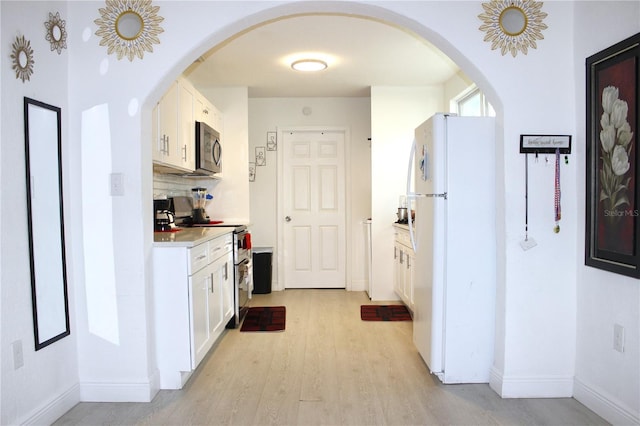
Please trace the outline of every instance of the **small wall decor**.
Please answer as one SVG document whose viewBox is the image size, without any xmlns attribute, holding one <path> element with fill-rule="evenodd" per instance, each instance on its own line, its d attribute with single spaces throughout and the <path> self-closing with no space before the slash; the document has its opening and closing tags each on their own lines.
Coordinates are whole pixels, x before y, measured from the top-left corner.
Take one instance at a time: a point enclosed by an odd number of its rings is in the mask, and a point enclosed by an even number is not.
<svg viewBox="0 0 640 426">
<path fill-rule="evenodd" d="M 514 58 L 520 50 L 525 56 L 530 48 L 537 48 L 536 40 L 543 40 L 542 30 L 547 29 L 547 25 L 542 22 L 548 15 L 541 11 L 544 2 L 529 0 L 494 0 L 481 3 L 485 12 L 477 16 L 484 22 L 478 29 L 487 33 L 483 40 L 491 43 L 491 49 L 495 50 L 499 48 L 503 57 L 508 51 Z"/>
<path fill-rule="evenodd" d="M 266 156 L 265 147 L 256 147 L 255 150 L 255 154 L 256 166 L 265 166 L 266 164 Z"/>
<path fill-rule="evenodd" d="M 46 40 L 50 42 L 51 51 L 56 51 L 60 55 L 62 50 L 67 48 L 66 39 L 67 41 L 66 21 L 61 19 L 59 12 L 57 11 L 55 15 L 50 12 L 48 21 L 44 23 L 46 30 Z"/>
<path fill-rule="evenodd" d="M 277 136 L 276 132 L 267 132 L 267 150 L 270 151 L 276 151 L 277 149 Z"/>
<path fill-rule="evenodd" d="M 142 59 L 145 51 L 153 52 L 152 44 L 160 44 L 158 35 L 164 31 L 159 24 L 165 19 L 157 15 L 160 7 L 151 5 L 151 0 L 106 0 L 107 7 L 98 9 L 101 17 L 94 21 L 99 27 L 95 34 L 103 39 L 99 42 L 101 46 L 108 46 L 107 54 L 116 53 L 118 61 L 125 56 L 132 62 L 135 56 Z"/>
<path fill-rule="evenodd" d="M 250 182 L 254 182 L 255 181 L 256 171 L 256 166 L 255 162 L 249 162 L 249 180 Z"/>
<path fill-rule="evenodd" d="M 12 45 L 12 52 L 10 56 L 13 63 L 12 68 L 16 73 L 16 79 L 21 79 L 23 83 L 27 80 L 30 80 L 30 76 L 33 74 L 34 60 L 33 56 L 34 52 L 30 45 L 30 41 L 26 40 L 24 36 L 16 36 L 15 42 Z"/>
<path fill-rule="evenodd" d="M 587 105 L 586 158 L 586 200 L 585 265 L 640 279 L 640 231 L 639 214 L 640 187 L 638 180 L 639 151 L 636 145 L 640 117 L 638 97 L 640 68 L 640 33 L 587 58 L 586 63 L 587 74 L 586 101 Z"/>
<path fill-rule="evenodd" d="M 557 149 L 562 154 L 571 154 L 571 135 L 520 135 L 520 153 L 547 154 L 555 154 Z"/>
</svg>

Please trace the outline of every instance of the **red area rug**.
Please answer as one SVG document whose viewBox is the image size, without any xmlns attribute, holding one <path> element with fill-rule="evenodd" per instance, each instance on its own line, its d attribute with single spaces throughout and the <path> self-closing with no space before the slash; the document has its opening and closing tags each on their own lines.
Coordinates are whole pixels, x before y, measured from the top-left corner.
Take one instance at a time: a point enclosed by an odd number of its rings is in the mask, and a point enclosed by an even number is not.
<svg viewBox="0 0 640 426">
<path fill-rule="evenodd" d="M 283 331 L 285 328 L 286 314 L 286 310 L 285 306 L 272 306 L 268 307 L 250 307 L 243 321 L 240 331 L 244 332 L 267 331 L 265 332 L 276 331 Z"/>
<path fill-rule="evenodd" d="M 402 305 L 361 305 L 361 319 L 364 321 L 411 321 L 412 319 L 411 315 L 406 306 Z"/>
</svg>

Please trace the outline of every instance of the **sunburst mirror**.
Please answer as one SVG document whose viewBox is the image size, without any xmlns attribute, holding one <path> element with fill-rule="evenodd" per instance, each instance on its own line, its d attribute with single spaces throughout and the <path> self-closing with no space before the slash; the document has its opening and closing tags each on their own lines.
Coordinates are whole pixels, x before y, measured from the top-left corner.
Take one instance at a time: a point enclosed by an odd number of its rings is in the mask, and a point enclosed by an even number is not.
<svg viewBox="0 0 640 426">
<path fill-rule="evenodd" d="M 15 42 L 12 45 L 12 52 L 10 56 L 12 60 L 12 68 L 16 74 L 16 79 L 21 79 L 23 83 L 27 80 L 30 80 L 30 77 L 33 73 L 33 67 L 35 62 L 33 56 L 34 51 L 31 47 L 30 41 L 26 40 L 24 36 L 16 36 Z"/>
<path fill-rule="evenodd" d="M 486 33 L 484 41 L 491 42 L 491 50 L 500 49 L 502 56 L 508 52 L 514 57 L 520 52 L 526 55 L 529 48 L 537 48 L 536 41 L 544 39 L 542 32 L 548 26 L 543 22 L 548 14 L 542 11 L 543 2 L 528 0 L 494 0 L 482 3 L 484 13 L 477 15 L 484 23 L 478 28 Z"/>
<path fill-rule="evenodd" d="M 61 19 L 59 12 L 57 11 L 55 15 L 50 12 L 48 21 L 44 23 L 46 30 L 46 40 L 50 42 L 51 51 L 56 51 L 60 55 L 62 50 L 67 48 L 66 39 L 67 41 L 66 21 Z"/>
<path fill-rule="evenodd" d="M 94 21 L 99 27 L 95 34 L 102 38 L 99 45 L 107 47 L 107 54 L 116 52 L 118 61 L 126 56 L 131 62 L 136 57 L 142 59 L 145 52 L 153 52 L 152 44 L 160 44 L 158 35 L 164 31 L 159 25 L 165 18 L 158 16 L 159 6 L 152 6 L 151 0 L 106 0 L 106 8 L 99 8 L 100 18 Z"/>
</svg>

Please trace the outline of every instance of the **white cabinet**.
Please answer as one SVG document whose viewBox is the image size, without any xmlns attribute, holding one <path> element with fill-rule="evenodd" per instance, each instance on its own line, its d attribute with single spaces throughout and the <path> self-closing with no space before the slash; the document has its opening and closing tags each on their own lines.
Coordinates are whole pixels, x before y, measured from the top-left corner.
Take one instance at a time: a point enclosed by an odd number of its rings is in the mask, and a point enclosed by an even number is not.
<svg viewBox="0 0 640 426">
<path fill-rule="evenodd" d="M 394 290 L 408 308 L 413 311 L 414 307 L 414 296 L 413 292 L 414 284 L 414 273 L 415 253 L 411 246 L 408 228 L 402 227 L 394 226 L 395 237 L 394 246 Z"/>
<path fill-rule="evenodd" d="M 195 171 L 195 121 L 203 121 L 222 133 L 222 113 L 191 85 L 189 81 L 183 78 L 178 78 L 171 86 L 154 109 L 152 120 L 153 151 L 152 156 L 155 170 L 168 173 L 177 172 L 189 173 Z"/>
<path fill-rule="evenodd" d="M 191 85 L 181 80 L 178 85 L 179 89 L 178 101 L 179 105 L 178 110 L 178 140 L 177 144 L 178 150 L 178 155 L 177 162 L 179 166 L 188 170 L 195 170 L 195 129 L 194 106 L 195 90 Z"/>
<path fill-rule="evenodd" d="M 229 294 L 233 295 L 233 235 L 229 233 L 191 248 L 170 246 L 153 248 L 155 337 L 156 341 L 156 356 L 162 389 L 180 389 L 223 332 L 226 324 L 233 316 L 233 298 L 229 301 Z M 229 310 L 229 302 L 232 306 Z"/>
<path fill-rule="evenodd" d="M 235 305 L 234 303 L 235 293 L 234 270 L 233 253 L 231 252 L 226 255 L 226 259 L 223 273 L 222 290 L 222 308 L 223 326 L 225 326 L 235 313 Z"/>
<path fill-rule="evenodd" d="M 178 83 L 174 82 L 153 111 L 153 153 L 152 157 L 155 162 L 171 165 L 178 163 Z"/>
<path fill-rule="evenodd" d="M 197 91 L 194 100 L 194 114 L 195 120 L 203 122 L 207 124 L 222 134 L 222 114 L 211 102 L 198 92 Z"/>
</svg>

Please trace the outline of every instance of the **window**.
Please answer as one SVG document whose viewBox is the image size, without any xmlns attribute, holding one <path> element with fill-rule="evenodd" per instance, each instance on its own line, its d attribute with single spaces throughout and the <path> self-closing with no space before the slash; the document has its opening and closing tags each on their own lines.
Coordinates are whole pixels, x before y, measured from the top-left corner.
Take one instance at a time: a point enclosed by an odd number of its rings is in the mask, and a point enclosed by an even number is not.
<svg viewBox="0 0 640 426">
<path fill-rule="evenodd" d="M 451 100 L 451 111 L 461 116 L 495 116 L 495 112 L 492 106 L 486 99 L 483 93 L 474 85 L 473 85 Z"/>
</svg>

